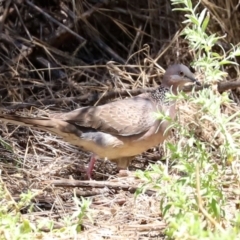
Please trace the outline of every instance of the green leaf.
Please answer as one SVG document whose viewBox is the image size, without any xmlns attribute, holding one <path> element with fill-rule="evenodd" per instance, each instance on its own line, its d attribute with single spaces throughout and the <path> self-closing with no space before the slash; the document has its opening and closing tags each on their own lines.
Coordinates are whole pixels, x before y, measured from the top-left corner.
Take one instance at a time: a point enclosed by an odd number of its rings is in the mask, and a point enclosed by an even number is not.
<svg viewBox="0 0 240 240">
<path fill-rule="evenodd" d="M 205 33 L 205 31 L 208 25 L 210 19 L 210 15 L 208 11 L 207 14 L 202 24 L 202 29 Z"/>
<path fill-rule="evenodd" d="M 12 146 L 5 141 L 1 138 L 0 139 L 0 144 L 7 150 L 12 151 Z"/>
<path fill-rule="evenodd" d="M 231 64 L 238 65 L 238 63 L 236 63 L 236 62 L 224 59 L 225 60 L 220 61 L 219 64 L 222 65 Z"/>
<path fill-rule="evenodd" d="M 198 19 L 199 23 L 199 26 L 201 26 L 201 25 L 204 20 L 204 19 L 207 9 L 206 8 L 204 9 L 203 10 L 200 15 Z"/>
<path fill-rule="evenodd" d="M 23 219 L 22 224 L 20 226 L 20 232 L 23 233 L 28 233 L 32 232 L 32 229 L 30 223 L 28 219 Z"/>
<path fill-rule="evenodd" d="M 187 0 L 186 5 L 189 9 L 192 9 L 192 1 L 191 0 Z"/>
<path fill-rule="evenodd" d="M 234 56 L 240 56 L 240 49 L 239 47 L 236 51 L 235 49 Z"/>
<path fill-rule="evenodd" d="M 163 212 L 162 213 L 164 217 L 168 211 L 172 206 L 172 204 L 170 203 L 163 208 Z"/>
<path fill-rule="evenodd" d="M 199 25 L 199 21 L 195 16 L 187 15 L 187 16 L 191 21 L 193 23 L 196 25 Z"/>
<path fill-rule="evenodd" d="M 171 10 L 174 11 L 178 11 L 189 12 L 189 10 L 184 8 L 175 8 Z"/>
</svg>

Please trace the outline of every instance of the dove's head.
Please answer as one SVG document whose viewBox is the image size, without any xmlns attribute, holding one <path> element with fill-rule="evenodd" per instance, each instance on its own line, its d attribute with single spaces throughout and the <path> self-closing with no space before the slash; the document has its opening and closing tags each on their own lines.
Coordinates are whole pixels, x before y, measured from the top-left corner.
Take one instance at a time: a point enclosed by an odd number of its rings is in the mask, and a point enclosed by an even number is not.
<svg viewBox="0 0 240 240">
<path fill-rule="evenodd" d="M 182 64 L 175 64 L 168 67 L 163 77 L 162 86 L 171 88 L 174 94 L 175 93 L 176 94 L 178 89 L 181 90 L 186 83 L 196 83 L 197 85 L 201 85 L 195 78 L 193 73 L 192 73 L 188 67 Z"/>
</svg>

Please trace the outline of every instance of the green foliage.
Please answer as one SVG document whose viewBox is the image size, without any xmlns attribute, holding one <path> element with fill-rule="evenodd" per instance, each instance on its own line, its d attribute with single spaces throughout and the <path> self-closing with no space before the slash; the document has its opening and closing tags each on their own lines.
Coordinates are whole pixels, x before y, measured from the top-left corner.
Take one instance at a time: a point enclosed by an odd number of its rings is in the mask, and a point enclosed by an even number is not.
<svg viewBox="0 0 240 240">
<path fill-rule="evenodd" d="M 74 227 L 78 233 L 79 232 L 81 231 L 81 227 L 83 220 L 86 216 L 92 221 L 91 216 L 89 213 L 89 209 L 91 204 L 91 201 L 89 200 L 87 200 L 82 197 L 81 198 L 81 202 L 75 195 L 74 200 L 74 201 L 77 207 L 77 211 L 72 215 L 71 219 L 77 219 L 77 223 L 74 226 Z"/>
<path fill-rule="evenodd" d="M 178 174 L 169 174 L 168 169 L 168 164 L 151 165 L 151 169 L 144 172 L 138 171 L 137 176 L 144 180 L 144 184 L 136 194 L 138 195 L 150 186 L 157 190 L 158 195 L 161 197 L 160 207 L 163 217 L 168 224 L 166 231 L 167 236 L 171 239 L 225 239 L 227 240 L 240 238 L 239 224 L 239 214 L 236 214 L 234 221 L 226 211 L 226 206 L 229 200 L 225 194 L 224 189 L 229 184 L 222 180 L 226 174 L 226 167 L 234 163 L 239 162 L 240 150 L 240 112 L 236 112 L 230 116 L 222 110 L 223 106 L 230 106 L 232 103 L 227 94 L 217 94 L 211 89 L 205 89 L 197 93 L 193 92 L 189 97 L 187 94 L 182 93 L 177 96 L 170 96 L 171 99 L 184 100 L 196 108 L 196 118 L 186 126 L 182 126 L 177 123 L 171 124 L 178 132 L 181 137 L 176 144 L 169 143 L 165 144 L 168 151 L 167 159 L 171 159 L 171 163 L 176 163 L 170 168 Z M 207 9 L 203 9 L 199 14 L 198 9 L 198 5 L 194 8 L 190 0 L 171 0 L 173 6 L 177 6 L 173 11 L 181 11 L 185 13 L 185 23 L 187 24 L 182 33 L 188 41 L 190 48 L 194 51 L 196 58 L 193 65 L 200 71 L 204 72 L 204 81 L 210 83 L 218 80 L 222 80 L 227 74 L 221 70 L 222 65 L 231 64 L 236 65 L 234 58 L 240 54 L 240 48 L 232 46 L 232 50 L 226 54 L 222 48 L 223 55 L 213 51 L 213 47 L 216 46 L 221 38 L 214 34 L 208 34 L 207 27 L 210 21 L 210 16 Z M 199 126 L 203 128 L 209 126 L 213 126 L 210 138 L 206 141 L 197 137 L 193 126 Z M 157 114 L 161 119 L 168 120 L 167 116 Z M 227 223 L 228 227 L 225 231 L 221 226 Z M 214 141 L 217 139 L 221 142 L 218 144 Z M 234 170 L 232 167 L 232 175 L 234 176 Z M 238 176 L 236 172 L 236 181 L 238 181 Z"/>
<path fill-rule="evenodd" d="M 8 193 L 4 190 L 3 185 L 0 185 L 0 231 L 3 238 L 0 239 L 27 239 L 32 236 L 31 235 L 36 229 L 35 225 L 33 224 L 27 219 L 22 218 L 22 217 L 19 211 L 24 205 L 24 203 L 28 204 L 29 202 L 30 193 L 26 194 L 27 195 L 22 194 L 22 197 L 19 203 L 20 204 L 17 204 L 13 201 L 9 201 L 9 193 Z"/>
<path fill-rule="evenodd" d="M 81 201 L 75 197 L 74 198 L 75 203 L 77 208 L 75 212 L 70 216 L 65 218 L 65 223 L 64 227 L 60 229 L 54 230 L 54 224 L 52 220 L 46 219 L 39 221 L 34 222 L 28 219 L 21 214 L 20 210 L 27 207 L 31 212 L 31 200 L 36 195 L 29 191 L 25 194 L 26 193 L 21 194 L 19 202 L 12 201 L 10 195 L 6 189 L 4 189 L 4 185 L 0 182 L 0 239 L 19 239 L 30 239 L 43 238 L 45 235 L 49 237 L 49 233 L 42 231 L 42 229 L 48 229 L 50 233 L 60 237 L 68 235 L 70 237 L 76 236 L 81 230 L 81 225 L 86 217 L 91 218 L 89 212 L 89 207 L 92 202 L 81 197 Z"/>
<path fill-rule="evenodd" d="M 12 151 L 12 148 L 10 144 L 9 144 L 0 137 L 0 143 L 4 149 L 5 148 L 7 150 Z"/>
<path fill-rule="evenodd" d="M 220 70 L 221 65 L 232 64 L 237 64 L 234 60 L 236 56 L 240 56 L 240 47 L 232 47 L 232 51 L 229 53 L 225 53 L 224 49 L 222 48 L 223 53 L 222 57 L 218 52 L 212 51 L 214 46 L 222 47 L 218 42 L 225 36 L 220 37 L 215 34 L 208 35 L 207 31 L 207 27 L 209 23 L 210 19 L 210 15 L 207 9 L 203 9 L 200 13 L 197 12 L 198 6 L 200 3 L 193 8 L 191 0 L 171 0 L 173 6 L 177 5 L 181 5 L 183 7 L 177 7 L 172 10 L 177 11 L 182 11 L 186 12 L 185 16 L 186 20 L 182 23 L 186 23 L 187 25 L 182 32 L 182 33 L 188 41 L 190 46 L 194 51 L 196 55 L 196 59 L 194 62 L 194 66 L 200 69 L 204 70 L 206 77 L 206 81 L 210 82 L 223 79 L 227 74 Z"/>
</svg>

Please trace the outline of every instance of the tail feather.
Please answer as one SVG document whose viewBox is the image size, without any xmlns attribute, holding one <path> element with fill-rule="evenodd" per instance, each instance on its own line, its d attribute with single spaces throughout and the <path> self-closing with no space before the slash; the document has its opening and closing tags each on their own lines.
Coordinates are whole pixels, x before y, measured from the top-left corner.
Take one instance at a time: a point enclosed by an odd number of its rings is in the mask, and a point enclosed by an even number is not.
<svg viewBox="0 0 240 240">
<path fill-rule="evenodd" d="M 60 119 L 50 118 L 43 118 L 23 117 L 15 115 L 1 114 L 0 115 L 0 121 L 13 124 L 15 125 L 26 126 L 36 128 L 44 131 L 48 131 L 55 134 L 68 140 L 70 139 L 70 135 L 74 135 L 80 137 L 81 133 L 78 128 L 74 125 L 65 121 Z"/>
<path fill-rule="evenodd" d="M 43 128 L 44 131 L 45 127 L 47 128 L 51 128 L 54 127 L 55 124 L 54 123 L 51 119 L 47 118 L 41 118 L 23 117 L 14 115 L 0 114 L 0 120 L 4 122 L 11 123 L 15 125 L 26 126 L 39 128 Z"/>
</svg>

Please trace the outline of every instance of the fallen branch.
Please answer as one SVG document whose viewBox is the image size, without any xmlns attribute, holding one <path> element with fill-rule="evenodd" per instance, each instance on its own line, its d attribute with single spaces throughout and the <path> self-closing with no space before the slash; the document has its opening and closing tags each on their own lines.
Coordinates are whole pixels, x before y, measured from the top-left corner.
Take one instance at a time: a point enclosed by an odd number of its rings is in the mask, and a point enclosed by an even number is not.
<svg viewBox="0 0 240 240">
<path fill-rule="evenodd" d="M 121 190 L 128 191 L 131 193 L 135 193 L 138 188 L 139 187 L 130 186 L 132 185 L 121 184 L 105 181 L 97 182 L 99 181 L 88 181 L 72 180 L 65 179 L 61 180 L 56 180 L 46 181 L 43 183 L 49 184 L 53 184 L 54 186 L 61 187 L 84 187 L 103 188 L 107 187 L 117 190 Z M 156 194 L 156 191 L 150 190 L 145 190 L 147 191 L 143 192 L 149 196 Z"/>
<path fill-rule="evenodd" d="M 233 82 L 221 82 L 217 84 L 219 93 L 221 93 L 231 89 L 231 90 L 240 87 L 240 81 L 235 81 Z M 185 86 L 183 90 L 184 92 L 188 92 L 192 91 L 193 87 L 195 87 L 195 90 L 198 91 L 199 91 L 205 88 L 208 88 L 212 85 L 208 84 L 205 84 L 201 86 L 188 85 L 190 86 Z"/>
</svg>

